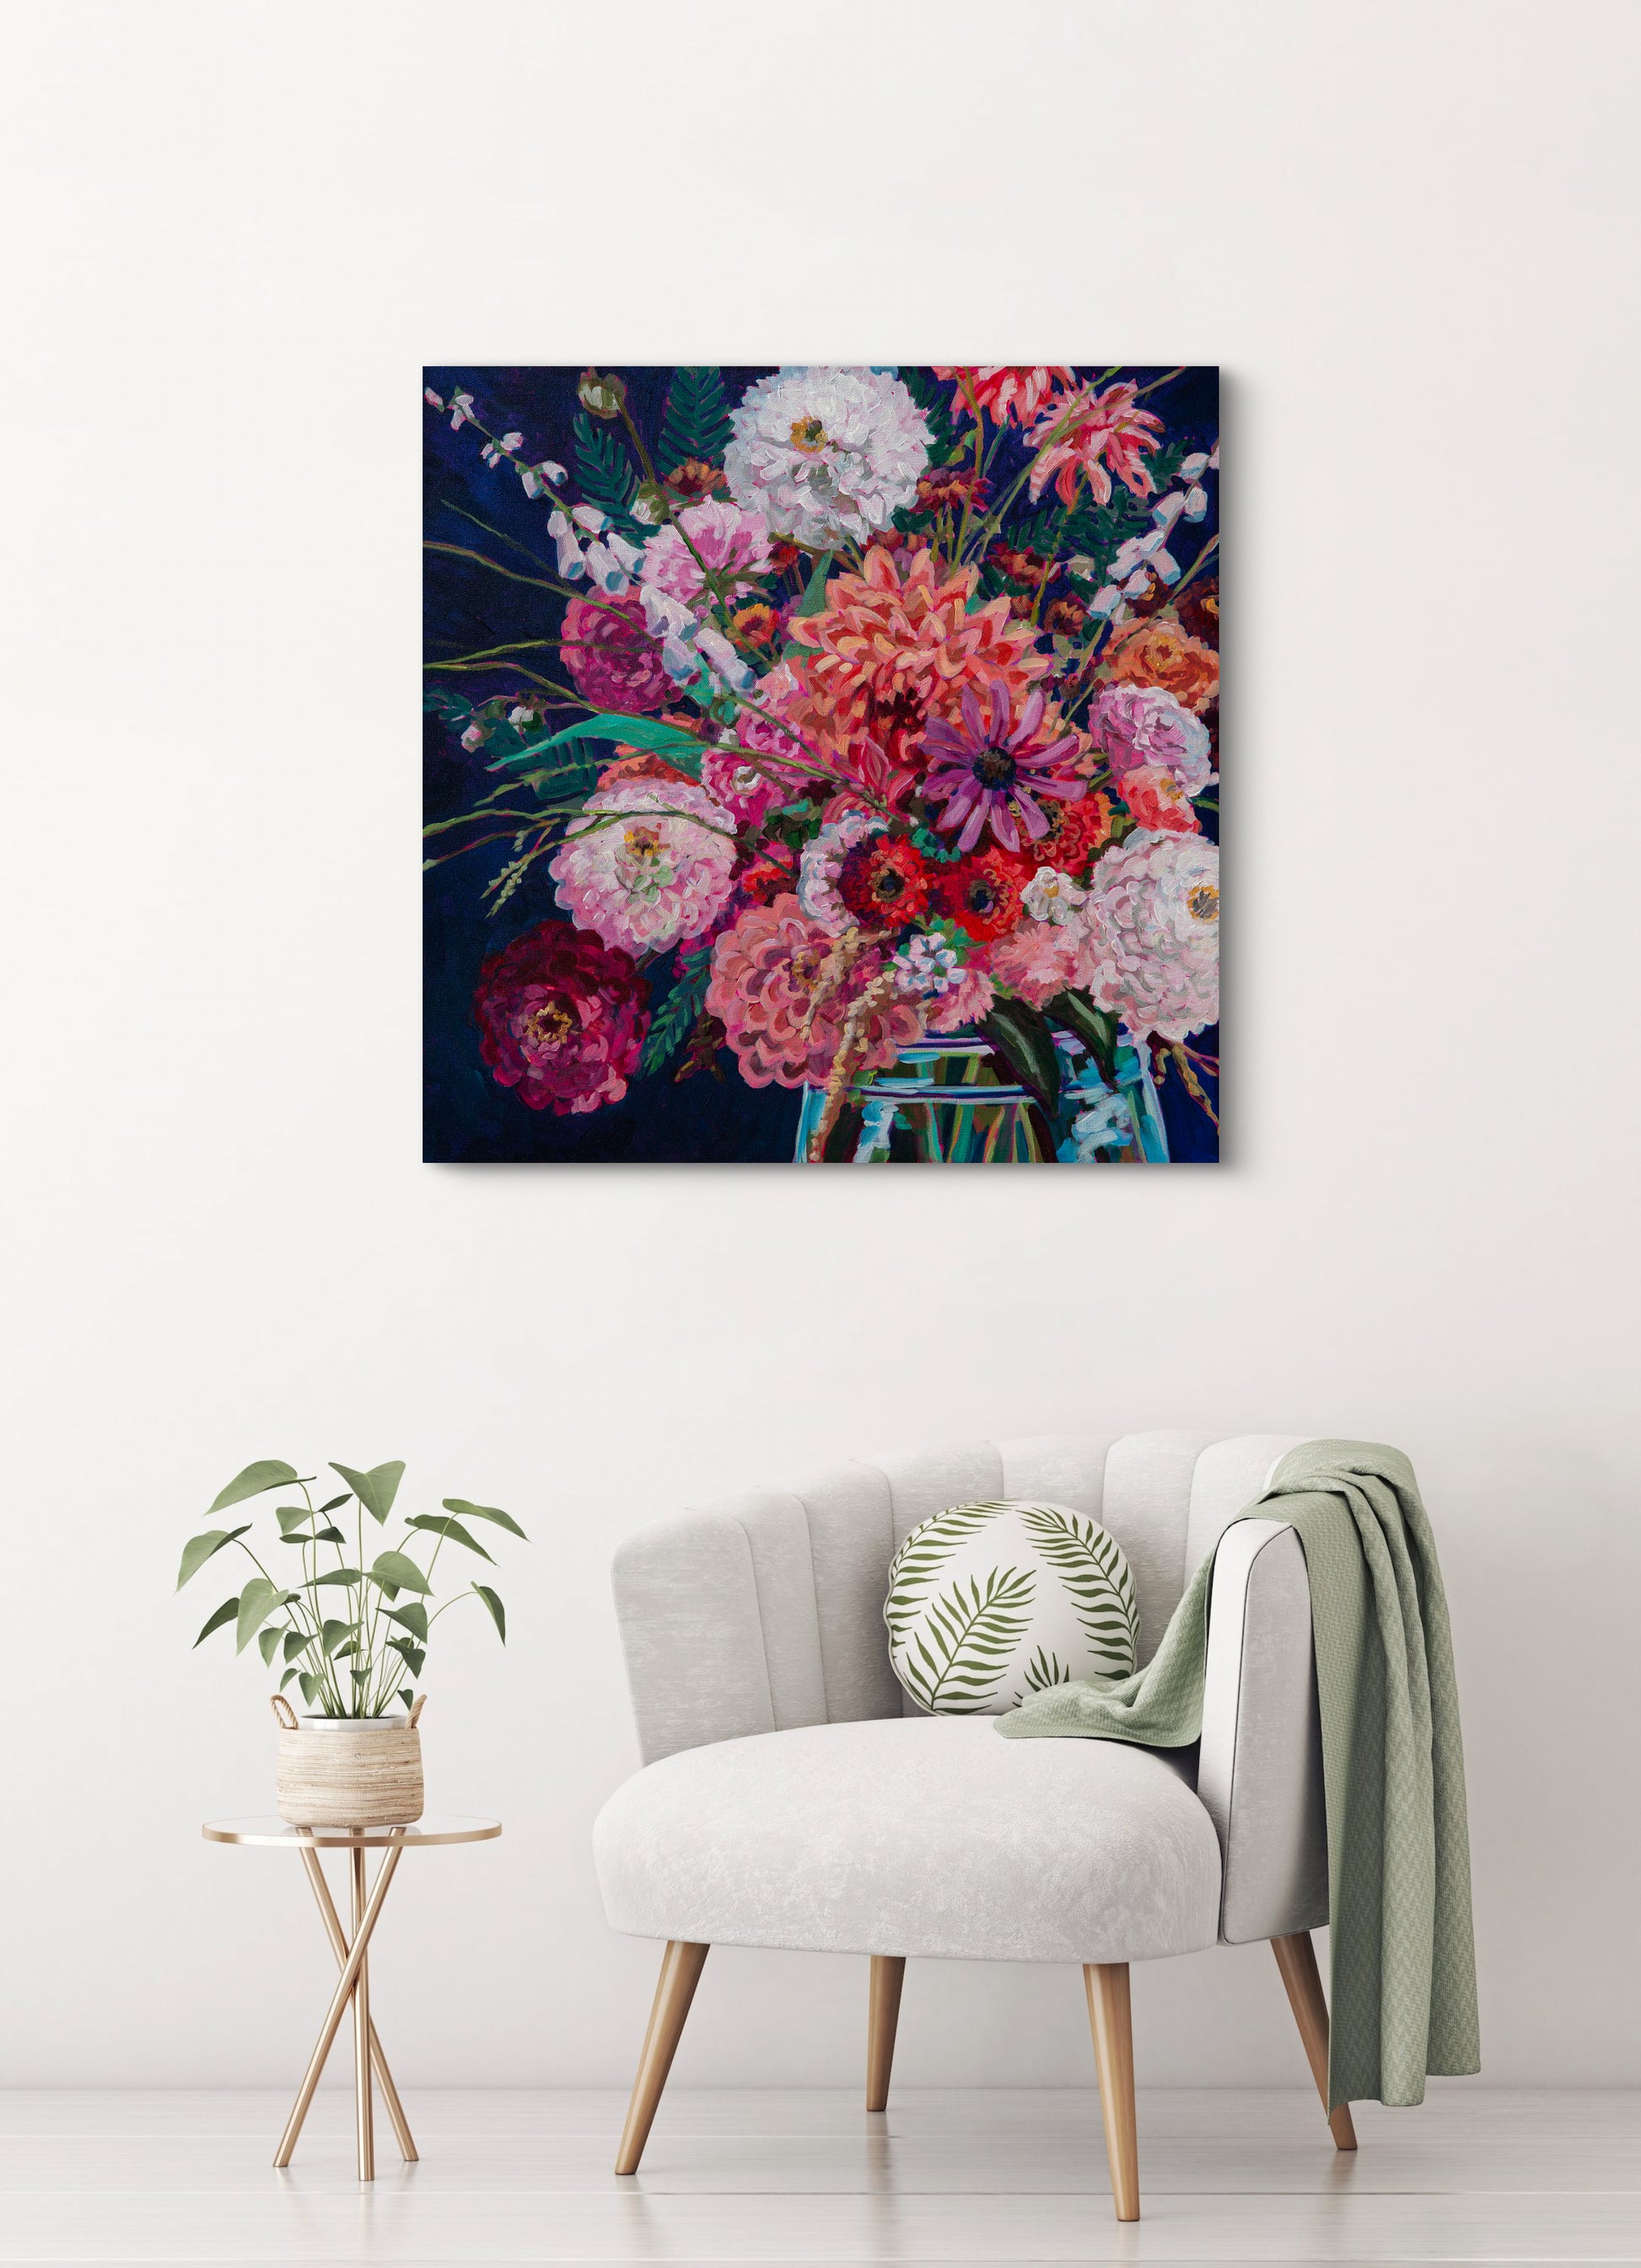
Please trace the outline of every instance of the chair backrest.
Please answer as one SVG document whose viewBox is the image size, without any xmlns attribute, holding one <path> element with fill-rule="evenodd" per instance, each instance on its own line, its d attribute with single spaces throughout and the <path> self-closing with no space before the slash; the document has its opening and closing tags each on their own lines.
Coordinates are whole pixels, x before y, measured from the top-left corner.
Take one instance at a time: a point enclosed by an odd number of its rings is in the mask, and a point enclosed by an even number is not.
<svg viewBox="0 0 1641 2268">
<path fill-rule="evenodd" d="M 1234 1514 L 1261 1492 L 1273 1463 L 1306 1436 L 1265 1433 L 1218 1439 L 1189 1432 L 1068 1435 L 965 1443 L 849 1462 L 792 1490 L 748 1491 L 628 1538 L 615 1556 L 614 1587 L 644 1761 L 716 1740 L 814 1724 L 891 1716 L 915 1710 L 891 1673 L 881 1614 L 894 1552 L 914 1525 L 954 1503 L 1011 1497 L 1054 1499 L 1099 1520 L 1121 1543 L 1134 1572 L 1140 1609 L 1142 1660 L 1148 1660 L 1189 1578 Z"/>
</svg>

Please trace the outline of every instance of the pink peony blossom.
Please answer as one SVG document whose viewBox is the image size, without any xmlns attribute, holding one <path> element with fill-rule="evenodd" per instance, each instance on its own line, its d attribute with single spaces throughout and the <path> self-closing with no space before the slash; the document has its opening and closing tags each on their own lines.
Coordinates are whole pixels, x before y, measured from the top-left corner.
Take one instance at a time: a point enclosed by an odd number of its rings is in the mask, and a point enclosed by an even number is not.
<svg viewBox="0 0 1641 2268">
<path fill-rule="evenodd" d="M 991 978 L 972 960 L 963 968 L 954 986 L 928 1003 L 925 1012 L 927 1029 L 931 1035 L 946 1035 L 978 1021 L 990 1012 L 996 996 Z"/>
<path fill-rule="evenodd" d="M 992 979 L 1040 1009 L 1059 992 L 1085 984 L 1092 971 L 1089 932 L 1081 918 L 1055 924 L 1027 918 L 988 947 L 987 959 Z"/>
<path fill-rule="evenodd" d="M 1200 822 L 1191 803 L 1172 772 L 1162 765 L 1144 764 L 1123 773 L 1118 792 L 1140 827 L 1163 832 L 1187 833 L 1200 831 Z"/>
<path fill-rule="evenodd" d="M 742 827 L 755 827 L 769 811 L 791 799 L 792 791 L 771 773 L 764 762 L 733 740 L 716 745 L 703 755 L 701 770 L 702 784 L 710 796 Z"/>
<path fill-rule="evenodd" d="M 600 708 L 623 713 L 651 713 L 659 710 L 671 693 L 671 684 L 662 663 L 661 646 L 646 634 L 643 606 L 635 593 L 620 599 L 570 600 L 566 608 L 562 636 L 563 661 L 579 693 Z"/>
<path fill-rule="evenodd" d="M 760 1088 L 773 1084 L 790 1088 L 826 1082 L 839 1046 L 850 1007 L 882 972 L 882 956 L 872 948 L 843 963 L 835 958 L 838 941 L 804 913 L 795 896 L 784 892 L 769 906 L 751 907 L 716 943 L 705 1006 L 721 1020 L 747 1084 Z M 892 995 L 867 1016 L 857 1073 L 887 1066 L 923 1033 L 924 1021 L 915 1005 Z"/>
<path fill-rule="evenodd" d="M 675 514 L 672 522 L 659 528 L 645 543 L 640 573 L 642 581 L 683 602 L 694 602 L 706 588 L 703 569 L 712 576 L 717 596 L 742 595 L 758 588 L 750 578 L 764 574 L 770 565 L 769 533 L 762 517 L 726 501 L 711 497 Z"/>
<path fill-rule="evenodd" d="M 560 922 L 547 920 L 523 934 L 482 964 L 474 1005 L 482 1035 L 481 1052 L 498 1084 L 514 1088 L 527 1107 L 560 1115 L 586 1113 L 622 1099 L 638 1059 L 649 1023 L 645 985 L 629 955 Z"/>
<path fill-rule="evenodd" d="M 597 791 L 587 801 L 585 816 L 574 821 L 550 865 L 559 900 L 579 925 L 592 931 L 607 943 L 639 954 L 663 949 L 706 932 L 732 895 L 735 856 L 732 820 L 704 790 L 685 781 L 625 779 Z"/>
<path fill-rule="evenodd" d="M 1126 774 L 1143 767 L 1161 767 L 1168 771 L 1188 797 L 1198 793 L 1211 777 L 1209 728 L 1170 693 L 1158 687 L 1109 683 L 1100 691 L 1089 711 L 1088 728 L 1096 746 L 1105 755 L 1113 777 L 1120 788 Z"/>
</svg>

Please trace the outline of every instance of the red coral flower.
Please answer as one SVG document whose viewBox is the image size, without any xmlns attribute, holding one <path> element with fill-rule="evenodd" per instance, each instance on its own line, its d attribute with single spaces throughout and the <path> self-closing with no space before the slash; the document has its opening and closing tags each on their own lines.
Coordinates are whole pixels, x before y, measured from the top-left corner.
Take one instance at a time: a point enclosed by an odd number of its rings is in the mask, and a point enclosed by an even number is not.
<svg viewBox="0 0 1641 2268">
<path fill-rule="evenodd" d="M 977 943 L 993 941 L 1015 926 L 1022 916 L 1022 891 L 1035 867 L 1027 868 L 1019 858 L 994 846 L 939 871 L 935 880 L 933 895 L 939 911 L 961 926 Z"/>
<path fill-rule="evenodd" d="M 622 1098 L 637 1065 L 649 1023 L 646 986 L 628 954 L 563 922 L 547 920 L 520 936 L 482 964 L 474 1005 L 482 1035 L 481 1052 L 499 1084 L 515 1088 L 527 1107 L 560 1115 L 589 1112 Z"/>
<path fill-rule="evenodd" d="M 929 870 L 915 847 L 904 837 L 882 834 L 865 838 L 845 855 L 838 873 L 836 887 L 839 897 L 861 926 L 874 931 L 896 928 L 921 917 L 928 904 Z"/>
</svg>

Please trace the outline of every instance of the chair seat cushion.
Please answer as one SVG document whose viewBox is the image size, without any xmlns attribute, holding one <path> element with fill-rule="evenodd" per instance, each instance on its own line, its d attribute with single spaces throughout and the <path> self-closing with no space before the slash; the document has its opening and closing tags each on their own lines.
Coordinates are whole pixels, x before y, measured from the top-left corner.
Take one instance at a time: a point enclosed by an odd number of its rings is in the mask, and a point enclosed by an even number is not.
<svg viewBox="0 0 1641 2268">
<path fill-rule="evenodd" d="M 1197 1950 L 1217 1940 L 1221 1876 L 1217 1832 L 1194 1791 L 1161 1753 L 1101 1741 L 1004 1742 L 990 1719 L 881 1719 L 776 1732 L 685 1750 L 648 1766 L 614 1793 L 595 1825 L 595 1856 L 607 1911 L 615 1929 L 642 1936 L 699 1942 L 937 1957 L 1088 1962 L 1143 1960 Z"/>
</svg>

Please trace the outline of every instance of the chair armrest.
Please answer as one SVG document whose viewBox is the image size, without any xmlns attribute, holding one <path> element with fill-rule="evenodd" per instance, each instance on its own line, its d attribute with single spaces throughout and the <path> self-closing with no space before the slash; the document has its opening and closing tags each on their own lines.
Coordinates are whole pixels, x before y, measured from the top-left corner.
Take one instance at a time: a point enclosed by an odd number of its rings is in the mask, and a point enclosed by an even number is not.
<svg viewBox="0 0 1641 2268">
<path fill-rule="evenodd" d="M 645 1764 L 682 1749 L 774 1730 L 776 1723 L 752 1551 L 743 1522 L 723 1513 L 698 1513 L 648 1528 L 622 1541 L 614 1557 L 612 1584 L 642 1758 Z"/>
<path fill-rule="evenodd" d="M 1218 1545 L 1211 1585 L 1197 1791 L 1219 1834 L 1224 1866 L 1220 1940 L 1238 1944 L 1294 1933 L 1326 1923 L 1328 1907 L 1326 1820 L 1307 1571 L 1298 1534 L 1285 1522 L 1254 1518 L 1231 1526 Z"/>
</svg>

